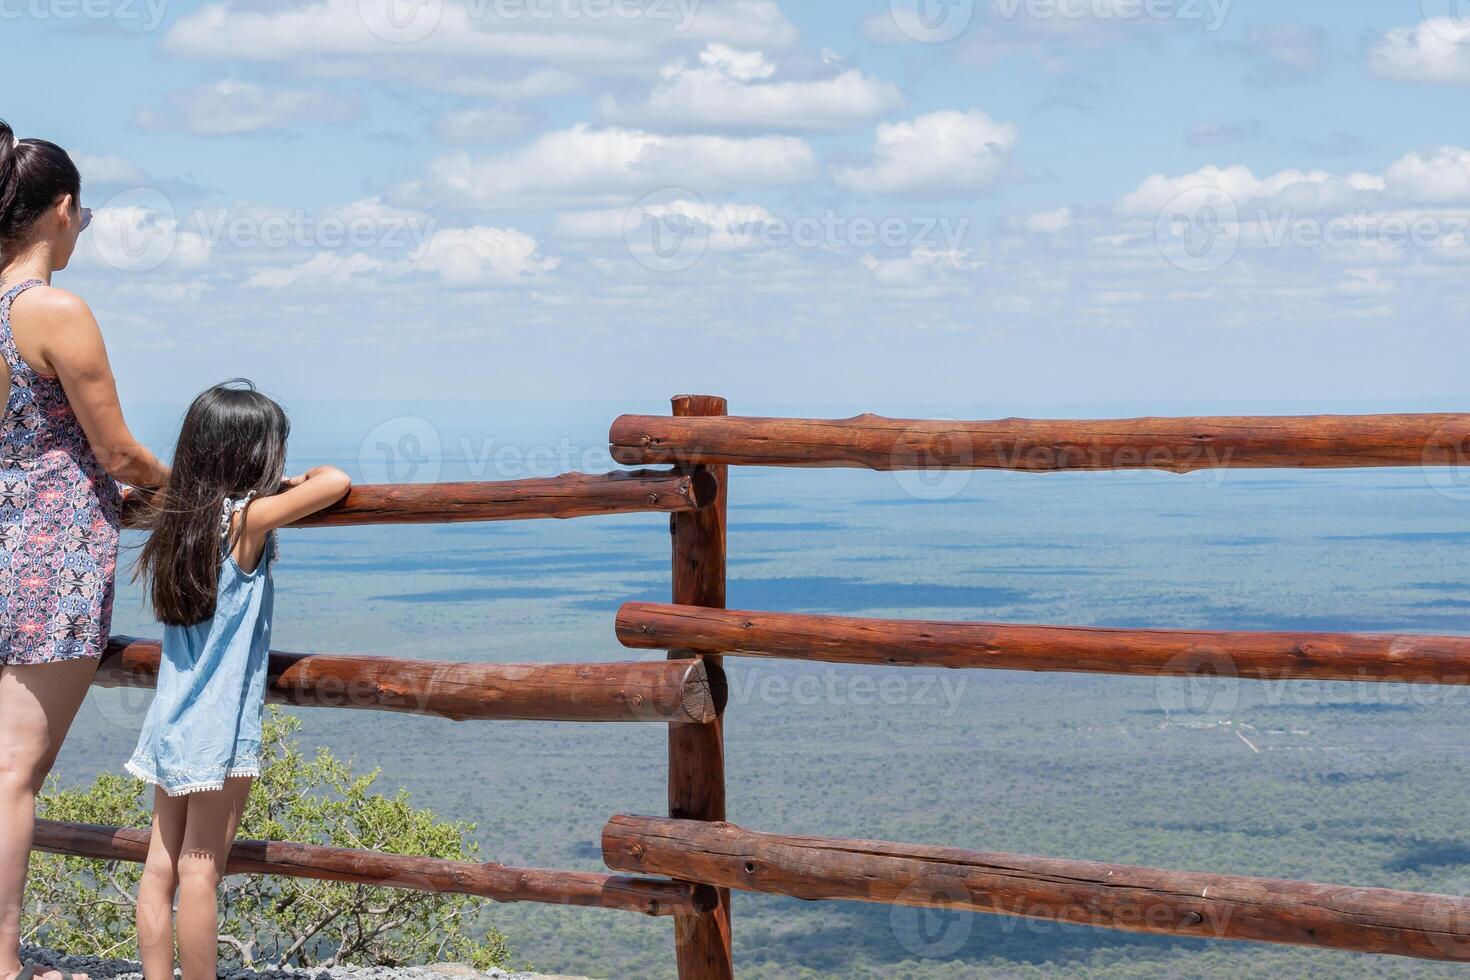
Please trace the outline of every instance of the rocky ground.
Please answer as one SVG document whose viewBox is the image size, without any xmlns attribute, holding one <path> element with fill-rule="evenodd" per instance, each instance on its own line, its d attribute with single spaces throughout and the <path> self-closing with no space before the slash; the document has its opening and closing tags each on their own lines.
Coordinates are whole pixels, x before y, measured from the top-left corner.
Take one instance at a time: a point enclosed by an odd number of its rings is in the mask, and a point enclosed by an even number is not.
<svg viewBox="0 0 1470 980">
<path fill-rule="evenodd" d="M 229 980 L 582 980 L 586 979 L 499 970 L 482 972 L 463 964 L 443 963 L 424 967 L 367 967 L 345 966 L 329 969 L 238 971 L 219 974 Z M 71 956 L 43 948 L 28 946 L 21 949 L 24 962 L 44 965 L 69 972 L 86 974 L 94 980 L 142 980 L 141 964 L 123 960 L 104 960 L 90 956 Z"/>
</svg>

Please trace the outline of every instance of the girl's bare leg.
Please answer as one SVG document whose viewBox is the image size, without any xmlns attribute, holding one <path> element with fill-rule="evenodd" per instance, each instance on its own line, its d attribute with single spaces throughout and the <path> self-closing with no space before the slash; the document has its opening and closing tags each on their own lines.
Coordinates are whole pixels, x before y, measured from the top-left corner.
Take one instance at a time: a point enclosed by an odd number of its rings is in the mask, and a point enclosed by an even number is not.
<svg viewBox="0 0 1470 980">
<path fill-rule="evenodd" d="M 173 906 L 178 884 L 178 866 L 184 843 L 188 796 L 170 797 L 160 788 L 155 788 L 151 840 L 137 899 L 137 923 L 140 952 L 145 980 L 169 980 L 173 975 L 175 954 L 174 941 Z"/>
<path fill-rule="evenodd" d="M 177 927 L 179 960 L 184 980 L 216 980 L 218 938 L 217 903 L 219 886 L 252 783 L 252 778 L 228 778 L 222 791 L 189 794 L 182 849 L 178 864 L 179 888 Z"/>
<path fill-rule="evenodd" d="M 0 978 L 11 978 L 23 967 L 18 959 L 23 892 L 34 831 L 36 794 L 41 790 L 96 671 L 98 660 L 83 658 L 53 664 L 0 667 Z M 42 971 L 40 976 L 56 975 L 54 971 Z"/>
</svg>

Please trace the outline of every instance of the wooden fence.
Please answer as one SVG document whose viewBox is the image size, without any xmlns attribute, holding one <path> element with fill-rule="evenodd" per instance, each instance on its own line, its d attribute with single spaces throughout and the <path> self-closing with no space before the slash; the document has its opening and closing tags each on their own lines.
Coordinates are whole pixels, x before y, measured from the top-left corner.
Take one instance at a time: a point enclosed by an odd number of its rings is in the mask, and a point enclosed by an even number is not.
<svg viewBox="0 0 1470 980">
<path fill-rule="evenodd" d="M 907 844 L 761 834 L 726 823 L 723 716 L 727 698 L 722 656 L 772 657 L 859 664 L 1152 675 L 1213 675 L 1265 680 L 1304 679 L 1470 684 L 1470 638 L 1447 636 L 1095 629 L 1061 626 L 910 621 L 725 609 L 727 468 L 733 465 L 866 467 L 874 470 L 996 468 L 1032 471 L 1244 467 L 1458 466 L 1470 461 L 1470 414 L 948 422 L 862 416 L 835 420 L 732 418 L 722 397 L 677 396 L 671 417 L 623 415 L 610 429 L 611 454 L 621 464 L 670 468 L 501 482 L 358 487 L 341 503 L 301 523 L 316 526 L 569 518 L 631 512 L 667 512 L 672 534 L 671 603 L 627 602 L 616 616 L 615 634 L 626 647 L 667 650 L 667 660 L 607 664 L 464 664 L 371 656 L 272 652 L 269 697 L 276 703 L 419 713 L 455 719 L 667 723 L 669 817 L 614 815 L 603 832 L 605 865 L 636 877 L 462 863 L 269 841 L 239 841 L 231 855 L 231 871 L 336 880 L 490 898 L 618 909 L 674 918 L 679 977 L 712 980 L 732 977 L 730 889 L 791 896 L 958 908 L 1150 933 L 1292 944 L 1470 962 L 1470 898 L 1146 868 Z M 147 846 L 143 831 L 41 821 L 36 849 L 97 859 L 141 861 Z M 144 687 L 155 682 L 158 642 L 116 636 L 97 674 L 98 685 Z"/>
</svg>

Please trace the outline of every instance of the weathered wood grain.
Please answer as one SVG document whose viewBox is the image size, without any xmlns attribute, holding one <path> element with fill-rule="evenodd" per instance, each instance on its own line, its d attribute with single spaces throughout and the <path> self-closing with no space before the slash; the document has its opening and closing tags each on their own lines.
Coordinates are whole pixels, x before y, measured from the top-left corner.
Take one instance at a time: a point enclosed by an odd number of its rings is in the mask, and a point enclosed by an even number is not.
<svg viewBox="0 0 1470 980">
<path fill-rule="evenodd" d="M 613 459 L 624 464 L 714 464 L 865 467 L 877 470 L 956 469 L 1006 469 L 1035 471 L 1153 469 L 1180 473 L 1217 467 L 1337 467 L 1470 465 L 1470 414 L 1335 415 L 1260 417 L 1140 418 L 1112 420 L 1007 419 L 992 421 L 911 420 L 867 414 L 844 419 L 730 417 L 716 418 L 625 415 L 615 421 L 609 434 Z"/>
<path fill-rule="evenodd" d="M 286 842 L 241 840 L 234 843 L 228 863 L 228 873 L 262 874 L 343 882 L 414 891 L 475 896 L 502 902 L 530 902 L 617 909 L 661 917 L 714 907 L 714 888 L 670 881 L 591 873 L 519 868 L 493 863 L 473 863 Z M 33 850 L 100 860 L 145 861 L 150 833 L 144 830 L 37 820 Z"/>
<path fill-rule="evenodd" d="M 707 475 L 651 470 L 594 474 L 568 473 L 556 477 L 507 481 L 372 485 L 354 486 L 343 500 L 292 525 L 296 527 L 322 527 L 522 520 L 546 518 L 562 519 L 634 512 L 678 512 L 698 509 L 714 499 L 716 489 Z M 131 492 L 124 504 L 124 526 L 139 528 L 145 523 L 146 498 Z"/>
<path fill-rule="evenodd" d="M 723 465 L 695 466 L 689 474 L 715 484 L 717 496 L 706 508 L 671 515 L 673 602 L 721 609 L 725 604 L 726 567 L 727 471 Z M 705 725 L 674 726 L 669 729 L 669 813 L 674 817 L 716 821 L 724 820 L 726 815 L 723 726 L 718 717 Z M 676 916 L 676 953 L 680 980 L 731 980 L 733 973 L 730 894 L 725 888 L 717 893 L 717 907 L 711 912 Z M 674 397 L 672 409 L 676 417 L 723 415 L 728 409 L 726 400 L 717 396 L 683 395 Z M 681 649 L 669 649 L 668 658 L 680 661 L 690 655 Z M 711 669 L 723 678 L 718 657 L 711 657 Z"/>
<path fill-rule="evenodd" d="M 1129 931 L 1212 939 L 1248 940 L 1445 960 L 1470 960 L 1470 898 L 1203 873 L 874 841 L 765 834 L 723 823 L 618 815 L 605 826 L 602 839 L 604 859 L 610 868 L 806 899 L 839 899 L 995 913 Z"/>
<path fill-rule="evenodd" d="M 721 666 L 695 657 L 680 660 L 595 664 L 512 664 L 444 662 L 341 654 L 306 654 L 272 651 L 268 668 L 267 699 L 277 704 L 395 711 L 464 720 L 541 720 L 587 722 L 664 722 L 674 724 L 705 724 L 717 718 L 724 707 L 726 687 Z M 161 655 L 159 641 L 119 636 L 112 638 L 93 683 L 105 687 L 154 687 Z"/>
<path fill-rule="evenodd" d="M 884 619 L 739 610 L 712 610 L 694 606 L 633 602 L 622 605 L 616 620 L 616 635 L 625 646 L 636 648 L 678 647 L 684 651 L 860 664 L 1145 675 L 1210 675 L 1265 680 L 1310 679 L 1470 685 L 1470 637 L 1388 634 L 1147 630 Z"/>
</svg>

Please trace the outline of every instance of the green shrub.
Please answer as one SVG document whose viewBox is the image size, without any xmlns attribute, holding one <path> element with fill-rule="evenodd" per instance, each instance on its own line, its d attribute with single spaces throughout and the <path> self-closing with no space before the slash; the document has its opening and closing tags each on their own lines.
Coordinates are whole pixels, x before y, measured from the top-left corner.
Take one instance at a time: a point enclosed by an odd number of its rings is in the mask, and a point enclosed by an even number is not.
<svg viewBox="0 0 1470 980">
<path fill-rule="evenodd" d="M 482 935 L 472 934 L 483 900 L 326 881 L 234 874 L 225 880 L 221 894 L 220 965 L 233 967 L 312 966 L 343 963 L 397 965 L 454 960 L 485 968 L 504 965 L 509 955 L 504 937 L 492 927 Z M 482 860 L 470 838 L 474 824 L 440 822 L 430 810 L 413 808 L 405 790 L 390 798 L 371 792 L 379 772 L 359 776 L 324 748 L 309 760 L 293 739 L 301 722 L 272 707 L 263 729 L 262 774 L 252 789 L 239 833 L 242 839 L 268 839 L 468 861 Z M 79 954 L 115 957 L 135 955 L 134 906 L 141 865 L 38 854 L 32 859 L 27 898 L 27 939 Z M 39 799 L 39 814 L 51 820 L 141 828 L 149 826 L 151 790 L 142 780 L 104 772 L 87 789 L 62 789 L 53 781 Z"/>
</svg>

